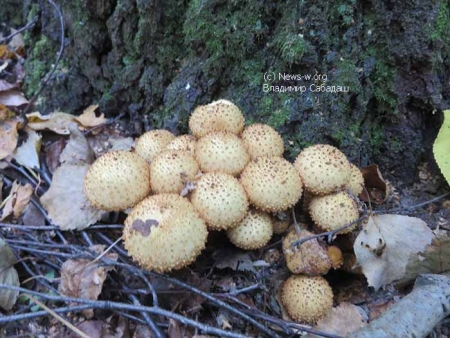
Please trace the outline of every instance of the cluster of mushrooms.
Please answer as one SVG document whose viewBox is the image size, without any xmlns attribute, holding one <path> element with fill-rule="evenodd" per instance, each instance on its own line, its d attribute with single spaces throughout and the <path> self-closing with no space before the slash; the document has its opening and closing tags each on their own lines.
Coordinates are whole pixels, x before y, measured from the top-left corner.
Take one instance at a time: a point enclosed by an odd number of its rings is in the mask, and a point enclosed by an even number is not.
<svg viewBox="0 0 450 338">
<path fill-rule="evenodd" d="M 250 250 L 261 248 L 268 243 L 274 233 L 288 232 L 283 241 L 283 250 L 288 268 L 293 274 L 283 285 L 281 299 L 286 310 L 293 319 L 300 322 L 314 323 L 325 315 L 333 305 L 333 293 L 327 281 L 321 276 L 342 263 L 342 254 L 337 247 L 327 247 L 316 240 L 306 242 L 299 247 L 293 247 L 292 242 L 312 234 L 304 229 L 298 234 L 288 219 L 280 219 L 279 215 L 293 207 L 303 197 L 304 208 L 309 211 L 317 231 L 331 231 L 359 218 L 358 206 L 354 199 L 363 189 L 363 178 L 359 169 L 350 163 L 342 152 L 330 145 L 314 145 L 303 150 L 293 164 L 283 158 L 284 144 L 280 135 L 269 125 L 255 124 L 244 127 L 244 118 L 239 108 L 230 101 L 220 100 L 204 106 L 197 107 L 190 117 L 189 124 L 192 135 L 176 136 L 165 130 L 152 130 L 142 135 L 137 141 L 134 151 L 115 151 L 104 154 L 93 163 L 86 176 L 84 190 L 89 203 L 95 208 L 107 211 L 122 211 L 132 208 L 124 223 L 124 244 L 130 256 L 144 268 L 159 272 L 165 272 L 184 267 L 195 261 L 206 245 L 208 231 L 224 230 L 232 243 L 241 249 Z"/>
</svg>

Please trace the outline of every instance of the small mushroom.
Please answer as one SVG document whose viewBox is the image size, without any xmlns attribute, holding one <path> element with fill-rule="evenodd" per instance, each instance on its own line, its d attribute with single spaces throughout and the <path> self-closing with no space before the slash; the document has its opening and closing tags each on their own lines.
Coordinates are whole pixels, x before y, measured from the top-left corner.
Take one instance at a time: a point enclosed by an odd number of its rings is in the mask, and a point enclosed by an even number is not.
<svg viewBox="0 0 450 338">
<path fill-rule="evenodd" d="M 333 292 L 327 281 L 322 276 L 315 276 L 293 275 L 283 284 L 281 292 L 281 300 L 287 312 L 295 321 L 304 323 L 313 324 L 324 317 L 331 310 L 333 303 Z"/>
<path fill-rule="evenodd" d="M 125 221 L 124 234 L 124 245 L 131 257 L 140 264 L 143 268 L 161 273 L 184 267 L 192 263 L 205 247 L 207 236 L 207 229 L 205 223 L 188 200 L 178 195 L 172 194 L 159 194 L 147 198 L 133 208 Z"/>
<path fill-rule="evenodd" d="M 246 127 L 242 134 L 242 139 L 245 146 L 251 158 L 254 159 L 261 156 L 275 156 L 282 157 L 284 150 L 284 144 L 283 140 L 280 135 L 275 129 L 270 126 L 265 124 L 261 124 L 257 123 Z"/>
<path fill-rule="evenodd" d="M 246 250 L 252 250 L 260 248 L 266 245 L 272 237 L 273 229 L 271 219 L 267 213 L 255 210 L 250 210 L 247 215 L 237 226 L 227 230 L 227 236 L 233 244 L 239 248 Z"/>
<path fill-rule="evenodd" d="M 314 145 L 302 150 L 296 159 L 294 165 L 301 177 L 306 189 L 314 194 L 322 195 L 331 193 L 346 187 L 350 179 L 351 171 L 350 164 L 345 155 L 338 149 L 332 146 L 324 144 Z"/>
<path fill-rule="evenodd" d="M 84 191 L 87 199 L 91 205 L 95 208 L 108 211 L 119 211 L 124 210 L 135 205 L 147 196 L 150 192 L 150 167 L 141 157 L 133 153 L 125 151 L 114 151 L 105 154 L 98 158 L 91 166 L 86 175 L 84 183 Z"/>
<path fill-rule="evenodd" d="M 343 264 L 344 260 L 342 252 L 339 247 L 335 246 L 329 246 L 328 249 L 328 256 L 332 264 L 332 268 L 335 269 L 336 269 L 340 268 Z"/>
<path fill-rule="evenodd" d="M 180 151 L 169 150 L 155 156 L 151 164 L 151 184 L 152 190 L 156 193 L 175 193 L 179 194 L 183 189 L 187 183 L 194 181 L 199 171 L 199 167 L 194 157 L 191 153 L 184 151 Z"/>
<path fill-rule="evenodd" d="M 166 130 L 152 130 L 141 135 L 136 142 L 135 151 L 140 156 L 149 163 L 151 163 L 154 157 L 165 150 L 170 142 L 175 139 L 175 135 L 170 132 Z"/>
<path fill-rule="evenodd" d="M 331 267 L 331 262 L 328 256 L 327 250 L 325 246 L 321 245 L 317 239 L 309 240 L 293 248 L 292 245 L 295 241 L 314 235 L 311 232 L 304 230 L 297 234 L 296 230 L 292 229 L 283 240 L 282 247 L 288 269 L 295 274 L 320 275 L 326 274 Z"/>
<path fill-rule="evenodd" d="M 309 208 L 310 214 L 315 224 L 320 230 L 327 231 L 332 231 L 336 229 L 352 222 L 359 218 L 359 212 L 357 204 L 347 192 L 339 192 L 338 193 L 322 196 L 314 196 L 310 203 Z M 339 234 L 344 234 L 350 232 L 357 227 L 357 223 L 348 228 L 339 232 Z"/>
<path fill-rule="evenodd" d="M 249 156 L 243 144 L 242 140 L 232 133 L 222 132 L 213 132 L 198 140 L 195 153 L 196 157 L 202 172 L 206 172 L 217 171 L 229 174 L 235 176 L 241 173 L 249 160 Z"/>
<path fill-rule="evenodd" d="M 189 122 L 189 127 L 193 134 L 198 138 L 200 138 L 211 132 L 215 132 L 219 131 L 230 132 L 237 135 L 241 133 L 244 127 L 244 116 L 238 107 L 230 101 L 222 99 L 203 106 L 198 106 L 191 115 Z"/>
<path fill-rule="evenodd" d="M 203 174 L 196 184 L 196 189 L 192 192 L 191 199 L 192 203 L 199 213 L 202 218 L 207 222 L 209 229 L 216 230 L 224 230 L 236 226 L 246 216 L 248 209 L 248 200 L 244 189 L 237 179 L 228 174 L 216 172 Z"/>
<path fill-rule="evenodd" d="M 302 195 L 302 182 L 300 177 L 292 164 L 280 157 L 269 157 L 263 156 L 251 161 L 245 168 L 241 175 L 241 182 L 247 192 L 250 202 L 257 208 L 264 211 L 273 212 L 284 211 L 296 204 Z"/>
</svg>

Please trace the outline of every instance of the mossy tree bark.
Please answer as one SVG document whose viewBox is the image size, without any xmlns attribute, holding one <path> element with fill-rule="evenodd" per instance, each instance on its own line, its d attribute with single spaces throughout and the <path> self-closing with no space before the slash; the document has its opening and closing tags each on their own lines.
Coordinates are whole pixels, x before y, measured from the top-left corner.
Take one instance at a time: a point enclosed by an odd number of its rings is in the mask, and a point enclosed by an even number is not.
<svg viewBox="0 0 450 338">
<path fill-rule="evenodd" d="M 228 98 L 240 106 L 248 121 L 269 123 L 282 133 L 287 145 L 287 155 L 292 157 L 309 144 L 324 142 L 339 146 L 358 166 L 376 162 L 384 169 L 402 177 L 405 181 L 412 180 L 420 157 L 429 146 L 439 127 L 439 111 L 448 106 L 450 98 L 450 5 L 444 0 L 405 1 L 401 0 L 339 0 L 332 3 L 314 0 L 297 1 L 151 0 L 59 0 L 67 23 L 67 49 L 56 77 L 41 102 L 41 110 L 50 111 L 57 109 L 77 113 L 90 104 L 98 102 L 102 111 L 109 115 L 124 111 L 130 114 L 135 131 L 141 132 L 144 120 L 153 128 L 163 127 L 179 132 L 187 132 L 187 117 L 195 106 L 220 98 Z M 41 24 L 28 34 L 27 91 L 33 93 L 41 77 L 49 67 L 58 43 L 57 21 L 53 12 L 45 0 L 38 0 L 25 3 L 24 12 L 29 18 L 39 11 Z M 265 72 L 293 74 L 327 75 L 327 86 L 349 86 L 349 93 L 318 92 L 268 93 L 263 91 Z M 280 80 L 269 84 L 276 85 L 321 85 L 323 81 L 292 81 Z"/>
</svg>

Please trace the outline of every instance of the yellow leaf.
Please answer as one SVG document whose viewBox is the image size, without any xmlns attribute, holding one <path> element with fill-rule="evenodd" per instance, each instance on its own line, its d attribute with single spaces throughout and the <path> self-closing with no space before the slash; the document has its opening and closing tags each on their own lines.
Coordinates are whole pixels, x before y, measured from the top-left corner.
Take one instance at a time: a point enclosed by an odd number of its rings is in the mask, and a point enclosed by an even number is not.
<svg viewBox="0 0 450 338">
<path fill-rule="evenodd" d="M 444 110 L 444 122 L 435 141 L 433 149 L 434 156 L 437 163 L 443 175 L 450 185 L 450 110 Z"/>
<path fill-rule="evenodd" d="M 95 114 L 95 111 L 98 107 L 98 105 L 92 105 L 90 106 L 84 110 L 83 114 L 77 117 L 75 117 L 75 120 L 85 127 L 94 127 L 101 124 L 105 123 L 107 120 L 104 116 L 104 114 L 101 114 L 98 118 Z"/>
</svg>

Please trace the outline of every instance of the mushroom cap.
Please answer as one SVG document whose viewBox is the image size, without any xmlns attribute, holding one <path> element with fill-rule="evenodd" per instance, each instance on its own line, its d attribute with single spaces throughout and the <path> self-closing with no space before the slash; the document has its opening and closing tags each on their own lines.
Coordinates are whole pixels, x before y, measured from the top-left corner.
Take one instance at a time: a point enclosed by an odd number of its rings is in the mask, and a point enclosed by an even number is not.
<svg viewBox="0 0 450 338">
<path fill-rule="evenodd" d="M 132 209 L 125 221 L 124 234 L 124 245 L 130 256 L 144 268 L 161 273 L 184 267 L 192 263 L 205 247 L 207 238 L 207 229 L 205 223 L 187 199 L 175 194 L 161 194 L 148 197 Z"/>
<path fill-rule="evenodd" d="M 280 135 L 275 129 L 270 126 L 266 124 L 261 124 L 257 123 L 246 127 L 242 134 L 242 139 L 245 146 L 252 160 L 262 156 L 275 156 L 282 157 L 284 150 L 284 144 L 283 140 Z"/>
<path fill-rule="evenodd" d="M 293 275 L 283 284 L 281 295 L 281 300 L 288 313 L 295 321 L 308 323 L 312 324 L 323 318 L 332 307 L 333 303 L 333 292 L 327 281 L 322 276 L 315 276 Z"/>
<path fill-rule="evenodd" d="M 170 132 L 166 130 L 159 129 L 157 130 L 152 130 L 145 133 L 138 138 L 136 142 L 135 150 L 137 154 L 143 158 L 149 163 L 151 163 L 154 157 L 165 150 L 170 142 L 175 139 L 175 135 Z"/>
<path fill-rule="evenodd" d="M 202 218 L 206 221 L 209 228 L 215 230 L 227 229 L 236 226 L 246 216 L 248 209 L 248 200 L 244 189 L 237 179 L 228 174 L 216 172 L 211 172 L 203 175 L 197 182 L 196 187 L 191 196 L 191 202 L 197 210 Z"/>
<path fill-rule="evenodd" d="M 273 231 L 271 218 L 267 213 L 255 210 L 250 210 L 242 221 L 237 226 L 227 230 L 227 236 L 233 244 L 239 248 L 246 250 L 252 250 L 260 248 L 266 245 L 272 237 Z"/>
<path fill-rule="evenodd" d="M 347 187 L 353 195 L 357 197 L 358 196 L 362 193 L 364 185 L 364 179 L 363 175 L 361 171 L 358 167 L 351 163 L 350 162 L 351 170 L 350 179 L 347 185 Z"/>
<path fill-rule="evenodd" d="M 198 106 L 191 115 L 189 122 L 190 131 L 198 138 L 202 137 L 211 132 L 218 131 L 226 131 L 235 134 L 240 134 L 244 127 L 244 116 L 238 107 L 230 101 L 222 99 L 203 106 Z"/>
<path fill-rule="evenodd" d="M 156 193 L 181 193 L 187 182 L 193 182 L 195 179 L 199 171 L 199 167 L 193 155 L 186 151 L 182 151 L 168 150 L 155 156 L 150 166 L 151 178 L 151 184 L 152 190 Z"/>
<path fill-rule="evenodd" d="M 112 151 L 104 154 L 93 163 L 87 172 L 84 183 L 84 191 L 87 199 L 94 208 L 110 211 L 121 211 L 133 206 L 150 194 L 150 167 L 142 158 L 134 153 L 123 151 Z"/>
<path fill-rule="evenodd" d="M 190 152 L 193 155 L 195 155 L 195 149 L 197 141 L 195 137 L 192 135 L 181 135 L 172 140 L 167 146 L 166 150 L 171 150 L 186 151 Z"/>
<path fill-rule="evenodd" d="M 311 201 L 309 205 L 309 209 L 311 217 L 318 228 L 325 231 L 331 231 L 336 229 L 358 219 L 359 217 L 359 212 L 357 204 L 347 192 L 339 192 L 330 195 L 320 196 L 315 196 Z M 344 234 L 350 232 L 357 227 L 357 223 L 352 226 L 339 232 L 339 234 Z"/>
<path fill-rule="evenodd" d="M 280 157 L 268 157 L 264 156 L 256 159 L 248 163 L 241 175 L 241 182 L 247 192 L 250 202 L 257 208 L 264 211 L 274 212 L 286 210 L 296 204 L 302 194 L 302 182 L 300 177 L 292 164 Z"/>
<path fill-rule="evenodd" d="M 236 176 L 236 175 L 240 174 L 250 159 L 248 154 L 241 139 L 234 134 L 225 132 L 212 132 L 198 140 L 195 153 L 197 161 L 199 164 L 202 171 L 205 172 L 217 171 L 222 172 Z"/>
<path fill-rule="evenodd" d="M 296 159 L 294 165 L 301 177 L 306 189 L 310 191 L 314 194 L 327 194 L 343 188 L 347 185 L 350 179 L 350 164 L 345 155 L 338 149 L 332 146 L 324 144 L 317 144 L 304 149 L 300 153 Z"/>
<path fill-rule="evenodd" d="M 328 247 L 328 251 L 327 253 L 332 265 L 333 269 L 337 269 L 343 265 L 344 260 L 342 252 L 339 247 L 335 246 L 330 246 Z"/>
<path fill-rule="evenodd" d="M 292 249 L 292 244 L 296 241 L 303 238 L 314 235 L 310 231 L 302 230 L 298 235 L 295 229 L 292 229 L 285 237 L 282 243 L 282 247 L 288 269 L 295 274 L 320 275 L 326 274 L 331 267 L 331 262 L 328 256 L 327 249 L 319 243 L 317 239 L 313 239 L 305 242 Z"/>
</svg>

